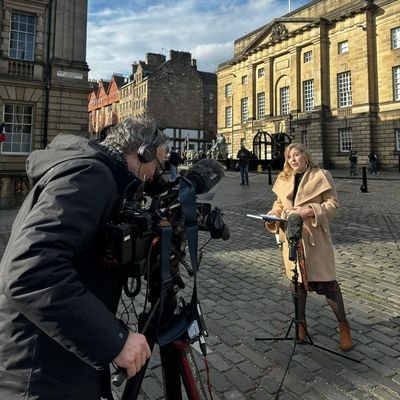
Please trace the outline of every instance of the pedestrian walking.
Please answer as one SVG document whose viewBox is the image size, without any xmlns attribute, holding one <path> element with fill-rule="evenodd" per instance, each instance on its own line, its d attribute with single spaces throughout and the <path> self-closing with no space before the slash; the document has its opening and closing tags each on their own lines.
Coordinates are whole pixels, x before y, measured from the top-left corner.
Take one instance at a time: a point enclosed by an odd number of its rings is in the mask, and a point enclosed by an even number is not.
<svg viewBox="0 0 400 400">
<path fill-rule="evenodd" d="M 297 316 L 299 324 L 299 339 L 304 341 L 307 335 L 306 312 L 306 301 L 308 292 L 314 291 L 325 296 L 339 323 L 340 337 L 340 349 L 345 350 L 352 349 L 352 340 L 349 324 L 346 318 L 345 309 L 340 287 L 336 279 L 336 270 L 333 247 L 329 226 L 329 221 L 337 214 L 338 202 L 336 190 L 332 176 L 328 171 L 321 169 L 314 164 L 310 154 L 302 144 L 292 143 L 286 149 L 283 171 L 279 174 L 272 190 L 277 196 L 270 213 L 278 217 L 288 218 L 291 214 L 299 214 L 303 220 L 302 239 L 298 241 L 297 252 L 297 265 L 299 269 L 299 278 L 300 283 L 296 291 L 292 282 L 293 297 L 297 294 Z M 278 235 L 282 244 L 282 254 L 287 276 L 291 280 L 294 273 L 293 262 L 289 260 L 289 246 L 286 236 L 286 226 L 277 221 L 271 222 L 266 221 L 265 228 Z"/>
<path fill-rule="evenodd" d="M 378 172 L 378 156 L 376 152 L 374 151 L 372 151 L 369 155 L 369 165 L 370 173 L 373 174 L 377 174 Z"/>
<path fill-rule="evenodd" d="M 351 150 L 349 155 L 350 167 L 350 176 L 353 176 L 358 175 L 357 170 L 358 154 L 357 150 Z"/>
<path fill-rule="evenodd" d="M 241 181 L 240 185 L 249 185 L 249 176 L 248 172 L 249 166 L 249 160 L 251 159 L 252 155 L 250 151 L 246 149 L 245 145 L 243 144 L 242 144 L 240 149 L 237 154 L 239 168 L 241 177 Z"/>
</svg>

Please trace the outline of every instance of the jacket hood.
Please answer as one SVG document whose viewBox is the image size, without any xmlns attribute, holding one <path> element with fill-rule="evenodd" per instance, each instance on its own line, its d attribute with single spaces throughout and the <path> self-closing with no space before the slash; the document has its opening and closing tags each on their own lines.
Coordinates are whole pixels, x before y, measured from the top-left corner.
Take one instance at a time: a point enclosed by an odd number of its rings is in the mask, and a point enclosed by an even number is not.
<svg viewBox="0 0 400 400">
<path fill-rule="evenodd" d="M 29 156 L 26 162 L 26 171 L 28 176 L 32 183 L 35 183 L 52 168 L 57 165 L 68 160 L 88 158 L 99 160 L 108 166 L 111 170 L 121 192 L 124 190 L 127 185 L 133 181 L 138 180 L 133 174 L 129 172 L 125 166 L 113 159 L 110 155 L 105 152 L 94 142 L 85 137 L 72 134 L 64 134 L 62 133 L 57 135 L 47 147 L 43 150 L 37 150 L 32 152 Z"/>
</svg>

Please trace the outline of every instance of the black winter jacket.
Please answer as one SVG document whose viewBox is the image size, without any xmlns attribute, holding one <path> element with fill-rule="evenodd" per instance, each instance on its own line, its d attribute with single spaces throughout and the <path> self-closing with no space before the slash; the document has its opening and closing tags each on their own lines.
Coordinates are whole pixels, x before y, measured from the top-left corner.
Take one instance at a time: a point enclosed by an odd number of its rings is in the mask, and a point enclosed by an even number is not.
<svg viewBox="0 0 400 400">
<path fill-rule="evenodd" d="M 23 204 L 14 223 L 10 239 L 0 265 L 0 400 L 34 399 L 47 400 L 98 400 L 100 396 L 101 376 L 122 349 L 128 333 L 120 324 L 115 315 L 121 292 L 123 276 L 120 270 L 105 268 L 99 261 L 100 239 L 104 224 L 119 201 L 124 188 L 135 179 L 123 165 L 113 160 L 85 138 L 72 135 L 58 135 L 47 149 L 33 152 L 27 161 L 27 173 L 36 183 Z"/>
</svg>

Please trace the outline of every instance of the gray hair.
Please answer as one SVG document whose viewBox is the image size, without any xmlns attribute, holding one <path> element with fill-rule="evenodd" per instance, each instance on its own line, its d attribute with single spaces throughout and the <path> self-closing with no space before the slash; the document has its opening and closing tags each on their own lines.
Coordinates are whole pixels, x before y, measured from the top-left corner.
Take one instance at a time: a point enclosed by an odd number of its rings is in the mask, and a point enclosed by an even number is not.
<svg viewBox="0 0 400 400">
<path fill-rule="evenodd" d="M 154 120 L 146 117 L 126 117 L 123 121 L 116 125 L 109 128 L 107 135 L 102 144 L 107 147 L 112 146 L 116 146 L 125 154 L 127 154 L 137 150 L 143 144 L 151 144 L 157 147 L 168 142 L 168 138 L 165 133 L 158 129 L 157 128 Z"/>
</svg>

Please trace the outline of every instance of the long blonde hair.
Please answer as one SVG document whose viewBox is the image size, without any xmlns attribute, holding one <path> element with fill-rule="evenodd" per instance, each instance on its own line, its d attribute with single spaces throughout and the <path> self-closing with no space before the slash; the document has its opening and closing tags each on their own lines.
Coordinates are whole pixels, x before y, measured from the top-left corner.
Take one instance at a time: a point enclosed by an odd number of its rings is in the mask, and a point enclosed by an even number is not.
<svg viewBox="0 0 400 400">
<path fill-rule="evenodd" d="M 288 157 L 291 150 L 295 148 L 305 157 L 306 161 L 307 169 L 317 166 L 317 165 L 313 160 L 311 155 L 307 148 L 302 144 L 300 143 L 291 143 L 286 147 L 284 155 L 285 159 L 283 169 L 279 176 L 280 177 L 286 180 L 286 179 L 294 174 L 294 171 L 288 162 Z"/>
</svg>

